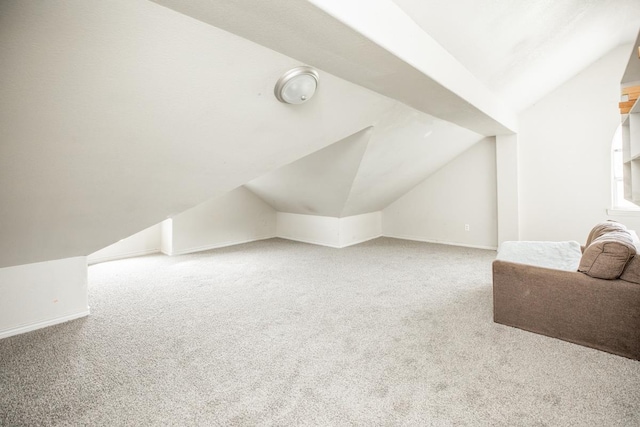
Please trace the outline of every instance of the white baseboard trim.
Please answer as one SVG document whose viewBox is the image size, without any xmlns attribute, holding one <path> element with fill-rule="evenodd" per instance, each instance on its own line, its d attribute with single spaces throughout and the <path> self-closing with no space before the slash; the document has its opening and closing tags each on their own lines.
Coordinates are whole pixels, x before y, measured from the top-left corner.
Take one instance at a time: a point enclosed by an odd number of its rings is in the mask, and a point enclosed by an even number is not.
<svg viewBox="0 0 640 427">
<path fill-rule="evenodd" d="M 465 247 L 477 249 L 497 250 L 497 247 L 495 246 L 473 245 L 456 242 L 452 242 L 444 241 L 433 239 L 425 239 L 407 236 L 387 234 L 383 233 L 382 237 L 387 237 L 405 240 L 429 243 L 441 244 L 445 245 Z"/>
<path fill-rule="evenodd" d="M 338 249 L 344 248 L 366 242 L 367 241 L 379 238 L 384 236 L 378 235 L 372 237 L 368 237 L 360 240 L 354 241 L 348 244 L 344 245 L 334 245 L 323 242 L 297 238 L 286 236 L 279 235 L 275 237 L 277 237 L 286 240 L 295 241 L 310 244 Z"/>
<path fill-rule="evenodd" d="M 334 245 L 323 242 L 310 240 L 308 239 L 303 239 L 295 237 L 286 236 L 280 235 L 279 235 L 275 237 L 280 238 L 282 238 L 281 239 L 293 241 L 310 244 L 338 249 L 341 248 L 339 245 Z"/>
<path fill-rule="evenodd" d="M 117 260 L 136 257 L 141 256 L 149 255 L 161 252 L 159 248 L 155 249 L 131 252 L 115 255 L 102 257 L 92 258 L 89 254 L 88 259 L 88 265 L 98 264 L 99 263 Z"/>
<path fill-rule="evenodd" d="M 384 236 L 381 234 L 380 234 L 370 237 L 369 237 L 355 241 L 352 242 L 348 244 L 340 246 L 341 248 L 345 248 L 351 246 L 359 244 L 372 240 L 382 237 Z"/>
<path fill-rule="evenodd" d="M 160 249 L 133 252 L 112 256 L 93 259 L 87 261 L 89 265 L 105 262 L 154 254 L 159 253 L 170 256 L 178 256 L 237 245 L 275 238 L 279 238 L 287 240 L 333 248 L 337 249 L 344 248 L 362 243 L 382 237 L 387 237 L 419 242 L 440 244 L 480 249 L 497 250 L 498 247 L 478 245 L 474 245 L 430 239 L 423 239 L 409 236 L 385 234 L 383 233 L 348 243 L 344 245 L 335 245 L 324 242 L 274 234 L 257 238 L 238 241 L 232 241 L 174 251 L 168 253 Z"/>
<path fill-rule="evenodd" d="M 88 316 L 90 313 L 90 309 L 88 306 L 87 309 L 83 311 L 76 313 L 59 317 L 52 319 L 38 322 L 11 329 L 0 331 L 0 339 L 6 338 L 12 336 L 21 334 L 54 325 L 77 319 L 79 318 Z"/>
<path fill-rule="evenodd" d="M 172 251 L 171 253 L 161 252 L 167 255 L 172 256 L 184 255 L 199 252 L 215 249 L 238 245 L 258 241 L 279 237 L 275 235 L 263 236 L 252 239 L 250 239 L 239 241 L 232 241 L 197 247 L 179 250 L 180 251 Z"/>
</svg>

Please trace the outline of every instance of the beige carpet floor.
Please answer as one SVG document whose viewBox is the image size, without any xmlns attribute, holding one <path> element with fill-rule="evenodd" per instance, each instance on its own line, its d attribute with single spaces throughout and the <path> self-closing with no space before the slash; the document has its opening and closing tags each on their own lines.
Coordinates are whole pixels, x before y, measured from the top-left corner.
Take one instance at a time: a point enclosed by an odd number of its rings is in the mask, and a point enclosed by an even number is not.
<svg viewBox="0 0 640 427">
<path fill-rule="evenodd" d="M 492 323 L 491 264 L 496 252 L 383 238 L 340 250 L 275 239 L 179 257 L 156 255 L 95 265 L 89 268 L 91 317 L 0 340 L 0 426 L 68 425 L 73 426 L 142 426 L 146 425 L 265 426 L 640 426 L 640 362 Z"/>
</svg>

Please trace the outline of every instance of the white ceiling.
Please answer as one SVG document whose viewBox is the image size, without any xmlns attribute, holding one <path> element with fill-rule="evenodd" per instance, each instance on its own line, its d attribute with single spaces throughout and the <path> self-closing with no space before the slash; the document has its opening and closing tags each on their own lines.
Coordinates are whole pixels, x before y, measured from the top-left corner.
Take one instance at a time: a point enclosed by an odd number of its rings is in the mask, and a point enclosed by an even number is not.
<svg viewBox="0 0 640 427">
<path fill-rule="evenodd" d="M 512 110 L 425 32 L 391 0 L 370 0 L 364 3 L 360 0 L 281 0 L 275 1 L 253 0 L 151 0 L 168 8 L 281 53 L 324 71 L 402 102 L 418 110 L 484 135 L 491 135 L 515 132 L 518 120 Z"/>
<path fill-rule="evenodd" d="M 640 51 L 636 51 L 636 49 L 631 49 L 629 60 L 621 82 L 625 86 L 631 85 L 635 85 L 637 80 L 637 76 L 640 75 Z M 638 46 L 640 49 L 640 32 L 635 41 L 634 46 Z"/>
<path fill-rule="evenodd" d="M 364 2 L 357 0 L 280 0 L 276 1 L 250 0 L 225 1 L 221 0 L 152 0 L 160 4 L 245 38 L 400 101 L 419 110 L 486 135 L 516 131 L 505 111 L 520 112 L 565 82 L 616 46 L 633 41 L 640 27 L 640 0 L 371 0 Z"/>
<path fill-rule="evenodd" d="M 491 90 L 518 111 L 532 104 L 619 44 L 633 41 L 640 27 L 640 0 L 392 0 L 426 32 L 439 43 Z"/>
<path fill-rule="evenodd" d="M 281 212 L 337 217 L 345 217 L 378 211 L 390 204 L 444 165 L 482 139 L 481 135 L 426 114 L 397 102 L 368 127 L 342 140 L 247 183 L 246 187 Z"/>
</svg>

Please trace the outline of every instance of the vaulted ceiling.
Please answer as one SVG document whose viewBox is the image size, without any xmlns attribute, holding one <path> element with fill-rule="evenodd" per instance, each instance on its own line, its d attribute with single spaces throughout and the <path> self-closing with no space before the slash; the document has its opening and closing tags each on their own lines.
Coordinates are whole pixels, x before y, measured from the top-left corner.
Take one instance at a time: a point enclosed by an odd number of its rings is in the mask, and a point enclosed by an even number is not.
<svg viewBox="0 0 640 427">
<path fill-rule="evenodd" d="M 314 201 L 313 211 L 350 215 L 383 207 L 484 136 L 517 132 L 517 112 L 619 42 L 629 40 L 640 25 L 638 0 L 487 1 L 331 0 L 109 0 L 28 1 L 8 0 L 0 2 L 0 231 L 0 267 L 87 254 L 247 182 L 275 204 L 292 205 L 296 199 L 281 200 L 276 191 L 292 176 L 311 183 L 317 176 L 302 173 L 297 161 L 330 166 L 332 157 L 350 154 L 335 180 L 343 187 L 339 200 Z M 295 107 L 279 103 L 273 96 L 273 85 L 282 72 L 304 62 L 320 69 L 320 90 L 309 103 Z"/>
<path fill-rule="evenodd" d="M 507 0 L 376 0 L 367 2 L 319 0 L 281 0 L 277 2 L 242 0 L 231 2 L 211 0 L 152 0 L 189 16 L 239 35 L 403 102 L 412 107 L 399 107 L 372 126 L 330 146 L 250 182 L 246 186 L 280 211 L 341 217 L 381 209 L 481 137 L 472 131 L 463 136 L 457 126 L 440 126 L 444 132 L 425 131 L 425 123 L 444 123 L 443 119 L 485 135 L 514 131 L 518 128 L 509 113 L 524 109 L 614 47 L 633 38 L 639 25 L 640 1 L 543 0 L 531 2 Z"/>
<path fill-rule="evenodd" d="M 353 0 L 281 0 L 275 1 L 253 0 L 189 0 L 152 0 L 157 3 L 213 26 L 227 31 L 354 83 L 404 103 L 418 110 L 484 135 L 513 132 L 517 129 L 516 116 L 505 103 L 496 96 L 396 5 L 390 0 L 359 1 Z"/>
<path fill-rule="evenodd" d="M 618 45 L 634 41 L 640 26 L 640 1 L 636 0 L 450 0 L 392 0 L 426 32 L 440 44 L 486 86 L 518 111 L 527 107 Z"/>
<path fill-rule="evenodd" d="M 175 10 L 248 39 L 396 99 L 427 113 L 487 135 L 514 131 L 517 126 L 512 113 L 521 111 L 563 83 L 616 46 L 633 41 L 640 27 L 640 0 L 372 0 L 365 2 L 358 0 L 236 0 L 232 2 L 220 0 L 152 0 Z"/>
</svg>

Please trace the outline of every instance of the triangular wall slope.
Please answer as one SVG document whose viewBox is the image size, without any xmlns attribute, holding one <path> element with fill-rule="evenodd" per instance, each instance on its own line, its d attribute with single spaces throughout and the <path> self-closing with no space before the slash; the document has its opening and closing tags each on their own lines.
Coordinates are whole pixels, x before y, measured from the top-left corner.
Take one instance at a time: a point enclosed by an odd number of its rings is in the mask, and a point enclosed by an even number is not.
<svg viewBox="0 0 640 427">
<path fill-rule="evenodd" d="M 425 114 L 400 103 L 396 103 L 368 128 L 246 184 L 248 188 L 280 212 L 342 218 L 381 210 L 458 155 L 483 138 L 482 136 L 463 128 Z"/>
<path fill-rule="evenodd" d="M 372 128 L 369 127 L 316 152 L 246 184 L 248 188 L 280 212 L 339 217 L 350 195 L 350 191 L 371 136 Z"/>
</svg>

